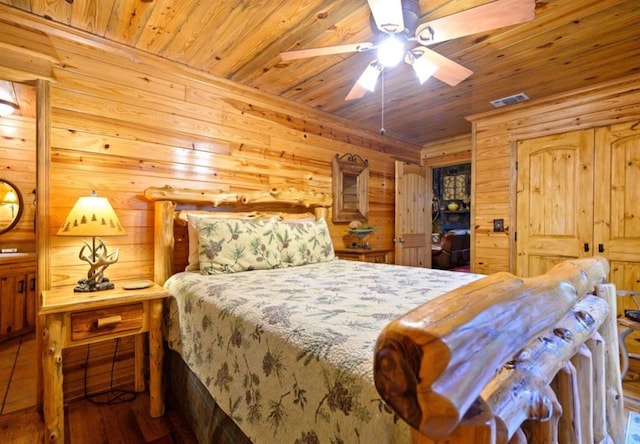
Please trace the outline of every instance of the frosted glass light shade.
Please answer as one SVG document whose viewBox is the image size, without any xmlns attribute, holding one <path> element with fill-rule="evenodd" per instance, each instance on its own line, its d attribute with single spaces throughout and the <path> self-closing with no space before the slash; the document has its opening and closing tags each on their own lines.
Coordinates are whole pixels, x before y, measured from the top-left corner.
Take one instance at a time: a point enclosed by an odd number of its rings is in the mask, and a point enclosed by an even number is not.
<svg viewBox="0 0 640 444">
<path fill-rule="evenodd" d="M 419 80 L 420 84 L 422 84 L 434 74 L 438 70 L 438 66 L 432 63 L 424 57 L 419 57 L 413 62 L 412 66 Z"/>
<path fill-rule="evenodd" d="M 18 108 L 14 103 L 1 99 L 0 100 L 0 117 L 2 117 L 10 115 L 14 113 Z"/>
<path fill-rule="evenodd" d="M 375 90 L 376 83 L 379 76 L 382 71 L 382 67 L 374 61 L 375 62 L 370 63 L 365 70 L 358 80 L 357 83 L 364 88 L 372 92 Z"/>
<path fill-rule="evenodd" d="M 107 198 L 93 195 L 86 197 L 80 197 L 58 231 L 56 235 L 65 236 L 97 236 L 99 237 L 125 235 L 126 233 Z"/>
</svg>

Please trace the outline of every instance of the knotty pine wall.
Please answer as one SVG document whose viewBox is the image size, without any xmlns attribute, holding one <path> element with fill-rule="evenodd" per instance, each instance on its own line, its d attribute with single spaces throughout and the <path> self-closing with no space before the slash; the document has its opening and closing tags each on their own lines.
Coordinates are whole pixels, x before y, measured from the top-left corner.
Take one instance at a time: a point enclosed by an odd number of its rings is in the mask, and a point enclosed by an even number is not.
<svg viewBox="0 0 640 444">
<path fill-rule="evenodd" d="M 372 244 L 376 247 L 391 248 L 394 228 L 394 160 L 419 163 L 420 148 L 363 130 L 353 123 L 264 94 L 110 42 L 67 30 L 59 25 L 8 8 L 2 19 L 47 33 L 61 62 L 53 71 L 57 81 L 51 85 L 51 158 L 48 167 L 50 186 L 50 287 L 73 285 L 88 272 L 88 264 L 77 258 L 83 240 L 55 235 L 77 198 L 93 191 L 109 199 L 126 231 L 126 236 L 104 238 L 107 248 L 120 250 L 119 260 L 104 273 L 112 280 L 153 278 L 153 204 L 142 198 L 146 187 L 169 185 L 188 188 L 236 191 L 294 187 L 331 193 L 331 160 L 337 154 L 352 153 L 368 159 L 370 167 L 370 222 L 377 228 Z M 84 395 L 84 360 L 90 355 L 87 388 L 88 393 L 104 390 L 111 384 L 110 365 L 116 346 L 112 343 L 102 346 L 80 347 L 64 351 L 65 397 L 69 399 Z M 118 347 L 114 380 L 116 385 L 132 383 L 132 341 L 122 340 Z M 329 224 L 335 246 L 342 246 L 347 225 Z"/>
<path fill-rule="evenodd" d="M 515 246 L 513 236 L 515 228 L 515 194 L 516 180 L 515 161 L 516 157 L 515 146 L 516 141 L 547 135 L 631 121 L 640 121 L 640 74 L 635 74 L 622 79 L 528 103 L 519 104 L 502 110 L 479 115 L 471 116 L 473 148 L 472 179 L 472 267 L 475 272 L 489 274 L 500 271 L 515 271 Z M 493 221 L 497 218 L 504 218 L 505 232 L 493 232 Z"/>
</svg>

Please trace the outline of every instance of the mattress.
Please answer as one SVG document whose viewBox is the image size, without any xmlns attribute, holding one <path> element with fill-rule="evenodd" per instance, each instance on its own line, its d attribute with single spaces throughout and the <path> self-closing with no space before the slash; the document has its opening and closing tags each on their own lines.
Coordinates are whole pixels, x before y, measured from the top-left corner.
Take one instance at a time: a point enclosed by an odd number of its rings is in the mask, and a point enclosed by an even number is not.
<svg viewBox="0 0 640 444">
<path fill-rule="evenodd" d="M 165 285 L 172 295 L 165 319 L 165 336 L 169 347 L 177 352 L 222 409 L 254 444 L 280 442 L 305 443 L 403 443 L 409 440 L 408 426 L 396 417 L 379 396 L 373 383 L 373 352 L 377 336 L 386 323 L 425 302 L 482 277 L 475 274 L 371 263 L 335 260 L 327 262 L 286 268 L 204 276 L 198 273 L 184 272 L 172 276 Z"/>
</svg>

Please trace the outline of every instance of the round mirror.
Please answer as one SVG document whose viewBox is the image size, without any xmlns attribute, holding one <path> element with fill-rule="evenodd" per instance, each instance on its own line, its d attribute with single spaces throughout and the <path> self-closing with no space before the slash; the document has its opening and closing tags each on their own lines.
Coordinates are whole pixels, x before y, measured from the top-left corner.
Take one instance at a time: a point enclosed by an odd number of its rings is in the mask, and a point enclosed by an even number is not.
<svg viewBox="0 0 640 444">
<path fill-rule="evenodd" d="M 8 181 L 0 179 L 0 234 L 9 231 L 16 225 L 19 220 L 23 210 L 23 202 L 21 194 L 17 187 Z"/>
</svg>

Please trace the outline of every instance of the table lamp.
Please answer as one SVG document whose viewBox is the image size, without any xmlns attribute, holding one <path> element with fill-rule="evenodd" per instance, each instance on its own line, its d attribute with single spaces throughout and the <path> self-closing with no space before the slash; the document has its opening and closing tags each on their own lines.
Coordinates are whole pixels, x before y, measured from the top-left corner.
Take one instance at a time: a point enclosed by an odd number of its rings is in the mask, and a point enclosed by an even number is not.
<svg viewBox="0 0 640 444">
<path fill-rule="evenodd" d="M 92 237 L 91 245 L 86 240 L 80 251 L 79 258 L 89 263 L 90 268 L 86 279 L 79 280 L 78 285 L 73 291 L 80 292 L 88 292 L 105 290 L 114 288 L 114 284 L 109 281 L 104 275 L 105 268 L 118 261 L 119 252 L 116 248 L 112 253 L 108 253 L 107 247 L 99 237 L 125 235 L 126 233 L 107 198 L 97 196 L 95 190 L 89 197 L 80 197 L 66 218 L 57 235 L 61 236 Z"/>
</svg>

